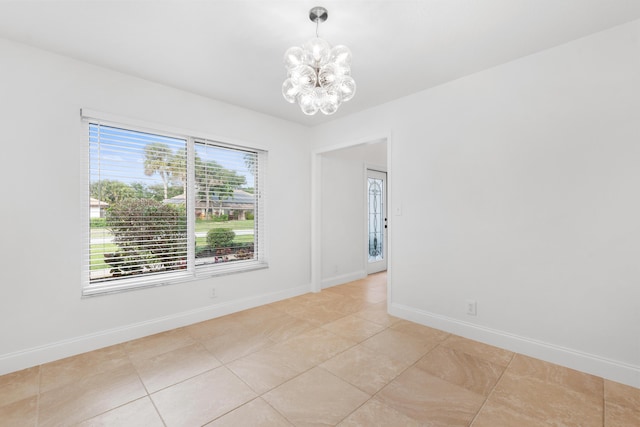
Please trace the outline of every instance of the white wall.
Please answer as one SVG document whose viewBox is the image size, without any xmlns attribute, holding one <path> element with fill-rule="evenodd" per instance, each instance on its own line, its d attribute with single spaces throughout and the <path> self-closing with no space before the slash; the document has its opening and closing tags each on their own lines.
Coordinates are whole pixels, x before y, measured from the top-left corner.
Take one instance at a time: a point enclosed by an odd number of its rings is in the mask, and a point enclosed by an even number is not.
<svg viewBox="0 0 640 427">
<path fill-rule="evenodd" d="M 637 259 L 640 252 L 640 143 L 640 22 L 636 21 L 319 127 L 314 130 L 58 56 L 0 40 L 0 135 L 3 162 L 0 178 L 4 185 L 0 210 L 0 374 L 308 290 L 310 278 L 310 201 L 290 194 L 309 194 L 310 150 L 305 142 L 312 133 L 316 149 L 373 135 L 391 135 L 391 208 L 402 206 L 402 216 L 390 216 L 392 263 L 390 310 L 394 314 L 640 387 L 640 264 Z M 80 299 L 80 261 L 84 226 L 81 221 L 82 160 L 79 109 L 83 107 L 256 144 L 269 149 L 269 207 L 270 269 L 109 296 Z M 478 317 L 464 315 L 466 298 L 478 300 Z M 207 296 L 214 285 L 220 297 L 212 301 Z M 47 207 L 46 216 L 33 202 Z"/>
<path fill-rule="evenodd" d="M 321 241 L 322 270 L 321 283 L 323 288 L 340 284 L 366 277 L 365 260 L 366 223 L 365 184 L 365 164 L 386 167 L 386 142 L 374 142 L 328 152 L 321 155 L 322 173 L 321 192 Z"/>
<path fill-rule="evenodd" d="M 356 140 L 373 133 L 391 133 L 391 209 L 402 206 L 402 216 L 390 216 L 392 266 L 390 310 L 393 314 L 640 387 L 640 20 L 388 103 L 388 104 L 314 128 L 315 150 L 340 142 Z M 465 315 L 465 299 L 477 300 L 478 316 Z"/>
<path fill-rule="evenodd" d="M 156 84 L 0 39 L 0 140 L 3 160 L 0 175 L 3 186 L 0 214 L 0 374 L 47 361 L 308 291 L 310 284 L 310 159 L 307 128 Z M 267 213 L 269 269 L 107 296 L 81 299 L 81 252 L 85 229 L 81 214 L 82 192 L 87 190 L 83 182 L 83 148 L 86 141 L 81 133 L 80 108 L 88 108 L 138 120 L 191 130 L 232 142 L 255 144 L 269 151 Z M 219 297 L 213 300 L 208 297 L 213 286 Z"/>
</svg>

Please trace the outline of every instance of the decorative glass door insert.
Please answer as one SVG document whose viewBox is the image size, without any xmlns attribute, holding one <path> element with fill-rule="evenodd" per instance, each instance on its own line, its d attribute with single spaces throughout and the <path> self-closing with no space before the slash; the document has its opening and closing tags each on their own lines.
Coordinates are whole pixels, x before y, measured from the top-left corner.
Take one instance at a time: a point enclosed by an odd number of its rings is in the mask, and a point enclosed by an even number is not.
<svg viewBox="0 0 640 427">
<path fill-rule="evenodd" d="M 387 219 L 386 208 L 386 173 L 372 170 L 367 170 L 367 177 L 368 220 L 368 253 L 369 273 L 386 270 L 386 223 Z"/>
</svg>

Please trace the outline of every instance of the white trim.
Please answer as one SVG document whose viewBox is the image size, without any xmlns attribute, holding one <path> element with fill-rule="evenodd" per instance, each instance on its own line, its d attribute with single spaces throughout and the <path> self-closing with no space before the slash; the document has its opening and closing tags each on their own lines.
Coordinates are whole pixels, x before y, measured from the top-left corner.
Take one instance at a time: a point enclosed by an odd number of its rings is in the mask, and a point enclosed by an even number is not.
<svg viewBox="0 0 640 427">
<path fill-rule="evenodd" d="M 640 366 L 628 364 L 568 348 L 517 335 L 417 309 L 400 304 L 392 303 L 389 306 L 389 313 L 394 316 L 471 339 L 492 345 L 535 358 L 632 386 L 640 389 Z"/>
<path fill-rule="evenodd" d="M 312 154 L 322 154 L 342 149 L 356 146 L 361 145 L 372 144 L 386 141 L 388 144 L 390 140 L 390 133 L 386 134 L 379 134 L 366 137 L 359 138 L 355 140 L 347 141 L 328 146 L 324 146 L 312 151 Z"/>
<path fill-rule="evenodd" d="M 142 120 L 134 118 L 86 108 L 80 108 L 80 114 L 82 119 L 90 121 L 92 119 L 108 124 L 132 127 L 136 130 L 154 133 L 163 132 L 182 138 L 190 136 L 196 139 L 201 139 L 226 145 L 231 148 L 241 148 L 253 150 L 269 151 L 266 147 L 258 143 L 250 142 L 232 137 L 210 134 L 203 131 L 167 125 L 166 124 Z"/>
<path fill-rule="evenodd" d="M 187 216 L 187 271 L 192 277 L 196 277 L 196 263 L 195 255 L 196 244 L 195 228 L 196 220 L 190 220 Z M 191 136 L 187 138 L 186 153 L 187 171 L 195 170 L 195 138 Z M 195 212 L 195 208 L 196 204 L 195 199 L 195 195 L 196 191 L 186 191 L 186 210 L 187 214 Z M 195 173 L 187 173 L 187 179 L 186 188 L 190 189 L 195 189 Z"/>
<path fill-rule="evenodd" d="M 387 167 L 383 165 L 374 164 L 365 162 L 364 165 L 365 171 L 370 170 L 377 172 L 387 173 Z"/>
<path fill-rule="evenodd" d="M 11 353 L 0 355 L 0 375 L 2 375 L 71 356 L 140 338 L 162 332 L 263 305 L 304 294 L 310 292 L 310 284 L 293 288 L 208 306 L 145 321 L 51 343 Z"/>
<path fill-rule="evenodd" d="M 268 183 L 269 152 L 265 150 L 258 151 L 258 165 L 257 176 L 255 176 L 254 186 L 259 192 L 255 195 L 258 197 L 254 211 L 254 235 L 258 240 L 253 242 L 261 257 L 261 260 L 266 267 L 269 263 L 269 255 L 268 246 L 270 232 L 270 228 L 267 224 L 269 223 L 268 194 L 269 194 Z"/>
<path fill-rule="evenodd" d="M 195 260 L 195 244 L 194 221 L 187 215 L 187 269 L 173 272 L 163 272 L 157 275 L 151 274 L 141 277 L 121 278 L 91 283 L 89 262 L 91 249 L 90 236 L 90 227 L 85 227 L 83 232 L 81 280 L 81 297 L 91 297 L 120 292 L 174 284 L 203 278 L 268 268 L 267 255 L 266 225 L 265 198 L 267 149 L 208 136 L 197 131 L 191 131 L 161 124 L 148 122 L 84 108 L 80 108 L 82 132 L 81 145 L 84 150 L 82 158 L 84 162 L 83 179 L 86 184 L 90 181 L 90 160 L 88 136 L 91 123 L 134 131 L 161 135 L 185 141 L 185 147 L 187 151 L 187 165 L 194 168 L 195 144 L 206 144 L 232 150 L 256 153 L 258 164 L 258 174 L 255 178 L 259 201 L 256 205 L 254 233 L 256 237 L 255 246 L 259 258 L 244 262 L 235 262 L 230 265 L 206 265 L 197 266 Z M 90 209 L 89 205 L 90 191 L 86 185 L 81 196 L 83 222 L 88 225 L 90 220 Z M 195 194 L 190 191 L 186 200 L 187 206 L 186 212 L 194 212 Z M 194 185 L 193 174 L 187 174 L 187 184 L 191 189 Z"/>
<path fill-rule="evenodd" d="M 321 239 L 322 205 L 321 201 L 322 193 L 322 157 L 320 153 L 312 153 L 311 182 L 311 283 L 313 292 L 320 292 L 322 288 L 321 280 L 322 276 L 322 243 Z"/>
<path fill-rule="evenodd" d="M 79 292 L 81 298 L 87 286 L 90 282 L 90 229 L 91 214 L 90 201 L 90 185 L 88 185 L 90 181 L 90 156 L 88 143 L 89 127 L 89 123 L 81 119 L 80 124 L 82 132 L 78 135 L 81 163 L 81 168 L 80 203 L 80 209 L 82 224 L 80 251 L 81 268 L 80 269 Z"/>
<path fill-rule="evenodd" d="M 389 307 L 393 300 L 392 290 L 393 290 L 392 278 L 393 262 L 392 264 L 393 250 L 393 245 L 392 247 L 394 225 L 391 214 L 394 210 L 393 201 L 395 191 L 392 190 L 392 175 L 391 171 L 392 159 L 392 135 L 391 131 L 387 136 L 386 142 L 387 154 L 387 216 L 388 220 L 387 241 L 387 309 L 389 312 Z"/>
<path fill-rule="evenodd" d="M 322 233 L 322 226 L 321 228 L 322 217 L 321 213 L 322 207 L 321 203 L 322 189 L 321 181 L 322 173 L 322 154 L 338 150 L 355 146 L 381 142 L 386 142 L 387 146 L 387 185 L 389 190 L 389 177 L 391 173 L 391 131 L 385 134 L 378 134 L 319 148 L 312 150 L 311 155 L 311 286 L 313 292 L 320 292 L 323 286 L 321 274 L 322 266 L 322 243 L 321 239 Z M 389 298 L 391 295 L 391 258 L 389 253 L 387 260 L 387 292 Z M 392 229 L 387 233 L 389 244 L 391 241 L 390 237 Z M 390 195 L 391 191 L 388 191 L 387 202 L 390 203 Z M 366 272 L 366 259 L 364 267 Z"/>
<path fill-rule="evenodd" d="M 83 291 L 82 298 L 86 298 L 139 290 L 160 286 L 171 285 L 200 280 L 211 277 L 215 277 L 247 272 L 263 269 L 267 269 L 269 267 L 267 263 L 259 260 L 248 260 L 228 263 L 213 264 L 193 265 L 193 272 L 186 270 L 179 270 L 172 272 L 163 272 L 156 275 L 151 274 L 142 279 L 137 276 L 110 281 L 106 281 L 86 286 Z"/>
<path fill-rule="evenodd" d="M 362 190 L 363 197 L 362 208 L 362 215 L 364 219 L 362 226 L 362 241 L 363 245 L 362 250 L 362 254 L 364 254 L 362 261 L 363 264 L 362 267 L 365 274 L 368 274 L 368 253 L 369 249 L 368 228 L 369 224 L 368 211 L 369 207 L 368 190 L 368 165 L 365 161 L 363 165 Z"/>
<path fill-rule="evenodd" d="M 362 270 L 360 271 L 356 271 L 349 273 L 324 279 L 321 283 L 323 289 L 347 283 L 353 281 L 365 278 L 367 275 L 366 270 Z"/>
</svg>

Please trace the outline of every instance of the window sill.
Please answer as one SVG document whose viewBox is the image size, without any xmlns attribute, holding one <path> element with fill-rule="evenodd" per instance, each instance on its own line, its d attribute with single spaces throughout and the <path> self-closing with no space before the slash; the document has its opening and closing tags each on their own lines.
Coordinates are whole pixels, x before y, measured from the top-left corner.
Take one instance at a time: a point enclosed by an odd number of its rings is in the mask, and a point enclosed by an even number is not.
<svg viewBox="0 0 640 427">
<path fill-rule="evenodd" d="M 165 273 L 154 276 L 135 277 L 102 282 L 88 285 L 82 290 L 82 298 L 115 294 L 125 292 L 181 283 L 205 279 L 205 278 L 229 275 L 269 268 L 267 263 L 263 261 L 251 260 L 249 261 L 240 261 L 231 263 L 217 264 L 206 264 L 196 267 L 195 274 L 185 271 L 177 271 L 174 273 Z"/>
</svg>

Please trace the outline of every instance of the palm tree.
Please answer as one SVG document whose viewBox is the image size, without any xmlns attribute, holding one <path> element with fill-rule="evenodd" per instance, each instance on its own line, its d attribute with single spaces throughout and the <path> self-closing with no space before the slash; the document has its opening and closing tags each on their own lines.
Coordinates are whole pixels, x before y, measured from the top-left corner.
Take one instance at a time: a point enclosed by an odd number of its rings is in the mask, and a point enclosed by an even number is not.
<svg viewBox="0 0 640 427">
<path fill-rule="evenodd" d="M 157 142 L 146 145 L 144 149 L 145 153 L 144 170 L 145 175 L 150 176 L 157 174 L 161 177 L 164 189 L 164 198 L 168 199 L 168 185 L 171 175 L 171 160 L 173 156 L 171 148 L 167 144 Z"/>
<path fill-rule="evenodd" d="M 205 215 L 207 216 L 212 215 L 210 203 L 211 203 L 212 188 L 216 185 L 218 185 L 220 181 L 215 171 L 219 170 L 221 167 L 218 163 L 212 160 L 213 161 L 196 161 L 196 179 L 200 195 L 205 197 Z"/>
<path fill-rule="evenodd" d="M 184 148 L 177 151 L 175 155 L 171 156 L 169 163 L 169 168 L 173 181 L 181 183 L 184 195 L 186 195 L 187 191 L 187 182 L 188 178 L 187 165 L 187 149 Z M 196 153 L 194 157 L 196 180 L 198 183 L 198 175 L 201 168 L 200 166 L 202 162 L 198 155 Z"/>
<path fill-rule="evenodd" d="M 196 158 L 196 181 L 201 194 L 205 199 L 205 210 L 208 216 L 211 212 L 211 202 L 212 196 L 217 198 L 221 209 L 224 200 L 233 197 L 233 191 L 246 183 L 246 178 L 234 171 L 225 168 L 214 160 L 206 161 L 202 161 Z"/>
<path fill-rule="evenodd" d="M 172 156 L 169 162 L 169 168 L 173 178 L 174 182 L 181 182 L 183 189 L 183 193 L 186 197 L 187 189 L 187 151 L 186 147 L 183 149 L 178 150 L 176 154 Z"/>
</svg>

